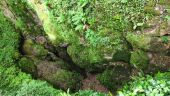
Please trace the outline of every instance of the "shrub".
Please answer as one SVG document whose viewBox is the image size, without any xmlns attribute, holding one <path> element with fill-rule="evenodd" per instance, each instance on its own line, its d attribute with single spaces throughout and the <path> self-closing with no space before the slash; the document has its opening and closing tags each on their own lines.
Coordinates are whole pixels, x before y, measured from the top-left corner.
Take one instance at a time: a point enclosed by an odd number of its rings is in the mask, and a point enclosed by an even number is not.
<svg viewBox="0 0 170 96">
<path fill-rule="evenodd" d="M 0 63 L 4 65 L 5 64 L 9 64 L 4 66 L 8 66 L 12 65 L 19 56 L 19 53 L 17 49 L 18 48 L 19 40 L 20 37 L 18 32 L 16 32 L 15 27 L 11 24 L 12 23 L 8 21 L 1 12 L 0 10 L 0 13 L 0 36 L 1 40 L 0 38 Z"/>
<path fill-rule="evenodd" d="M 110 96 L 108 94 L 100 93 L 101 92 L 96 92 L 92 90 L 86 90 L 84 91 L 80 90 L 80 91 L 74 94 L 74 96 Z"/>
<path fill-rule="evenodd" d="M 122 90 L 118 92 L 118 96 L 169 96 L 170 94 L 170 72 L 167 72 L 163 73 L 159 73 L 154 76 L 146 75 L 148 76 L 141 76 L 133 78 L 133 81 L 130 82 L 121 89 Z"/>
</svg>

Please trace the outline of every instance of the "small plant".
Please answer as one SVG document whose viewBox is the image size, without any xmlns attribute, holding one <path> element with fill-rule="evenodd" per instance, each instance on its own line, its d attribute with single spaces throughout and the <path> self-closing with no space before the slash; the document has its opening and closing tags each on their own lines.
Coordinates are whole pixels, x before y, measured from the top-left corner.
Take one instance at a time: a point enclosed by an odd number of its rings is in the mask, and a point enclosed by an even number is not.
<svg viewBox="0 0 170 96">
<path fill-rule="evenodd" d="M 163 42 L 163 43 L 168 44 L 169 40 L 168 36 L 162 36 L 161 38 Z"/>
<path fill-rule="evenodd" d="M 170 94 L 170 84 L 169 80 L 170 80 L 169 76 L 170 74 L 169 72 L 164 72 L 166 73 L 159 73 L 157 74 L 153 77 L 149 75 L 145 76 L 134 77 L 132 82 L 129 82 L 129 84 L 125 85 L 121 91 L 118 91 L 118 95 L 116 96 L 169 96 Z"/>
</svg>

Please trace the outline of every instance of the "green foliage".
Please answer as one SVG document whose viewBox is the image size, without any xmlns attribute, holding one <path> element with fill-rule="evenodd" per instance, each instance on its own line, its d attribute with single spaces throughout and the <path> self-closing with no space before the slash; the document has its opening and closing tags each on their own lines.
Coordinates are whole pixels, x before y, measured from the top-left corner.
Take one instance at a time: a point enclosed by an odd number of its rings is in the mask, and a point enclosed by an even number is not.
<svg viewBox="0 0 170 96">
<path fill-rule="evenodd" d="M 99 74 L 97 78 L 101 83 L 102 84 L 108 88 L 112 90 L 115 88 L 115 84 L 116 84 L 114 80 L 113 81 L 113 77 L 116 77 L 113 75 L 117 74 L 115 73 L 111 70 L 105 70 L 100 76 Z"/>
<path fill-rule="evenodd" d="M 161 38 L 163 42 L 163 43 L 168 44 L 169 40 L 168 36 L 162 36 Z"/>
<path fill-rule="evenodd" d="M 15 66 L 8 68 L 7 68 L 0 66 L 0 70 L 1 68 L 0 73 L 0 79 L 1 83 L 0 85 L 0 89 L 6 90 L 10 92 L 10 91 L 14 91 L 18 89 L 20 85 L 23 81 L 26 82 L 31 78 L 30 76 L 25 74 L 21 72 L 19 72 L 19 70 L 14 67 Z"/>
<path fill-rule="evenodd" d="M 14 25 L 10 24 L 12 23 L 8 21 L 0 11 L 0 14 L 0 38 L 1 38 L 0 41 L 0 63 L 4 65 L 5 64 L 9 64 L 4 66 L 9 66 L 13 64 L 15 62 L 14 59 L 17 59 L 19 56 L 19 54 L 17 50 L 19 42 L 19 33 L 16 32 L 15 27 L 12 26 Z"/>
<path fill-rule="evenodd" d="M 74 96 L 74 94 L 66 93 L 60 90 L 57 90 L 55 89 L 51 86 L 45 82 L 43 81 L 36 80 L 32 80 L 31 76 L 24 73 L 20 71 L 20 70 L 13 66 L 9 68 L 7 68 L 0 66 L 0 94 L 3 96 L 48 96 Z M 75 96 L 84 96 L 83 94 L 86 96 L 88 96 L 91 94 L 93 96 L 93 95 L 98 96 L 108 96 L 101 93 L 100 93 L 92 91 L 80 91 L 75 94 Z M 85 94 L 90 94 L 88 95 Z M 63 76 L 65 76 L 64 74 Z"/>
<path fill-rule="evenodd" d="M 23 82 L 19 90 L 16 92 L 18 94 L 15 96 L 59 96 L 60 92 L 61 93 L 63 92 L 60 90 L 55 90 L 53 87 L 49 86 L 46 82 L 31 80 L 33 81 L 31 81 L 28 83 L 24 82 L 24 84 Z"/>
<path fill-rule="evenodd" d="M 110 96 L 108 94 L 104 94 L 104 93 L 97 92 L 90 90 L 86 90 L 84 91 L 80 90 L 79 92 L 75 93 L 75 95 L 73 96 Z"/>
<path fill-rule="evenodd" d="M 101 34 L 96 34 L 96 33 L 89 29 L 86 31 L 85 37 L 88 41 L 89 39 L 90 44 L 95 47 L 98 45 L 103 46 L 101 45 L 105 45 L 108 41 L 109 43 L 109 38 L 107 37 L 102 38 L 100 35 Z"/>
<path fill-rule="evenodd" d="M 85 0 L 64 0 L 66 1 L 60 0 L 46 0 L 46 3 L 49 8 L 49 11 L 53 14 L 56 19 L 57 26 L 57 30 L 62 32 L 63 35 L 64 33 L 66 37 L 65 38 L 69 37 L 68 38 L 69 42 L 71 42 L 69 38 L 72 38 L 70 37 L 66 36 L 66 35 L 70 34 L 75 31 L 78 33 L 73 35 L 78 35 L 84 37 L 89 42 L 85 42 L 93 46 L 99 45 L 100 46 L 105 45 L 109 45 L 113 44 L 113 46 L 116 46 L 122 43 L 121 41 L 122 37 L 123 36 L 119 37 L 120 36 L 115 33 L 123 34 L 121 33 L 130 30 L 126 28 L 128 28 L 132 29 L 132 27 L 136 25 L 138 26 L 142 26 L 145 19 L 144 8 L 144 4 L 147 2 L 144 0 L 120 0 L 112 1 L 104 0 L 100 1 L 92 0 L 93 1 Z M 103 30 L 105 30 L 105 32 L 103 35 Z M 128 24 L 131 27 L 127 27 Z M 133 24 L 130 23 L 133 22 Z M 114 37 L 111 36 L 114 35 Z"/>
<path fill-rule="evenodd" d="M 118 92 L 118 96 L 169 96 L 170 94 L 170 82 L 169 82 L 170 80 L 169 75 L 170 77 L 170 72 L 167 72 L 163 73 L 159 73 L 157 74 L 153 77 L 149 75 L 145 76 L 141 76 L 133 78 L 133 81 L 129 82 L 130 83 L 126 85 L 121 89 L 122 90 Z"/>
<path fill-rule="evenodd" d="M 45 82 L 32 80 L 31 76 L 28 75 L 22 72 L 15 67 L 14 66 L 9 68 L 1 67 L 0 65 L 0 79 L 1 83 L 0 86 L 0 90 L 1 88 L 3 92 L 2 93 L 6 95 L 4 96 L 30 96 L 34 95 L 39 96 L 46 96 L 48 94 L 52 94 L 49 96 L 55 96 L 61 92 L 63 91 L 57 90 L 56 90 Z"/>
<path fill-rule="evenodd" d="M 139 69 L 144 69 L 148 66 L 149 62 L 149 59 L 146 53 L 146 52 L 139 50 L 135 50 L 137 51 L 132 52 L 130 62 L 133 66 Z"/>
<path fill-rule="evenodd" d="M 57 0 L 37 0 L 37 3 L 31 4 L 37 6 L 32 9 L 36 10 L 39 15 L 39 18 L 46 18 L 48 22 L 43 26 L 44 28 L 48 27 L 49 31 L 54 31 L 55 34 L 52 35 L 57 43 L 54 44 L 57 46 L 61 43 L 65 42 L 70 44 L 68 51 L 69 54 L 75 63 L 79 65 L 80 67 L 88 69 L 96 69 L 96 66 L 101 66 L 100 64 L 104 62 L 104 58 L 103 54 L 111 54 L 118 50 L 122 50 L 127 44 L 124 37 L 128 31 L 133 31 L 137 29 L 141 29 L 141 28 L 145 23 L 146 18 L 147 14 L 145 14 L 144 9 L 147 0 L 100 0 L 102 1 L 94 0 Z M 42 11 L 39 9 L 45 10 L 50 14 L 44 16 Z M 61 42 L 58 38 L 62 38 Z M 41 7 L 37 5 L 40 3 Z"/>
</svg>

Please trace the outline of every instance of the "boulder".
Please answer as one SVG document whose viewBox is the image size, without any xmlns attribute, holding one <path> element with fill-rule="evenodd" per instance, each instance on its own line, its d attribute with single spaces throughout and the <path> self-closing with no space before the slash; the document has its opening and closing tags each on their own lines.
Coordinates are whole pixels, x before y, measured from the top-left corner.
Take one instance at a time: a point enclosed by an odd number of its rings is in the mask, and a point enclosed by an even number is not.
<svg viewBox="0 0 170 96">
<path fill-rule="evenodd" d="M 141 50 L 136 50 L 132 52 L 130 60 L 130 64 L 132 64 L 132 66 L 136 67 L 138 69 L 143 69 L 143 70 L 147 68 L 149 63 L 149 58 L 146 52 L 145 52 Z"/>
<path fill-rule="evenodd" d="M 43 62 L 39 62 L 39 64 L 37 66 L 38 77 L 43 79 L 44 80 L 45 80 L 52 84 L 56 87 L 59 88 L 66 90 L 69 88 L 71 90 L 77 90 L 82 86 L 81 82 L 82 78 L 79 73 L 69 71 L 64 69 L 60 69 L 62 68 L 54 62 L 41 61 Z"/>
<path fill-rule="evenodd" d="M 69 65 L 62 60 L 58 58 L 57 60 L 52 62 L 53 61 L 43 61 L 38 59 L 34 57 L 27 57 L 29 56 L 21 58 L 18 65 L 22 70 L 23 71 L 30 74 L 34 77 L 40 79 L 48 81 L 50 83 L 57 88 L 60 88 L 66 90 L 69 88 L 71 91 L 79 89 L 82 86 L 81 81 L 83 78 L 78 72 L 77 74 L 75 69 L 75 71 L 71 71 L 70 65 Z"/>
<path fill-rule="evenodd" d="M 23 71 L 30 74 L 34 77 L 38 76 L 37 75 L 37 66 L 36 68 L 38 60 L 34 58 L 28 57 L 22 57 L 19 61 L 18 65 L 21 69 Z"/>
<path fill-rule="evenodd" d="M 157 71 L 160 70 L 168 70 L 170 67 L 170 56 L 167 56 L 163 54 L 160 54 L 150 53 L 150 65 L 149 70 Z"/>
<path fill-rule="evenodd" d="M 24 55 L 36 57 L 41 58 L 45 58 L 47 56 L 48 52 L 48 50 L 44 48 L 44 46 L 43 45 L 34 43 L 34 41 L 30 39 L 26 39 L 24 42 L 23 47 L 22 45 L 22 50 L 24 54 Z"/>
<path fill-rule="evenodd" d="M 131 72 L 131 70 L 129 68 L 120 66 L 115 66 L 117 67 L 112 68 L 114 67 L 111 68 L 111 67 L 105 70 L 103 73 L 99 74 L 98 73 L 97 79 L 98 79 L 100 83 L 113 92 L 114 91 L 119 88 L 126 82 L 131 78 L 129 77 Z"/>
<path fill-rule="evenodd" d="M 126 37 L 127 41 L 132 45 L 133 49 L 139 49 L 147 51 L 156 52 L 163 52 L 167 51 L 170 47 L 169 36 L 166 36 L 162 38 L 163 37 L 155 37 L 149 36 L 142 34 L 137 34 L 129 33 Z"/>
</svg>

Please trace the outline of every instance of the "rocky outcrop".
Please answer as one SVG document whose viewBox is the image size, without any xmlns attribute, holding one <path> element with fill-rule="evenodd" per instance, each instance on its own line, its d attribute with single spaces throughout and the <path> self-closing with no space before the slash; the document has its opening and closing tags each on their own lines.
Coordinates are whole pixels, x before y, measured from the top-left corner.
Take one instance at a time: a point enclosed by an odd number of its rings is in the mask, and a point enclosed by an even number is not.
<svg viewBox="0 0 170 96">
<path fill-rule="evenodd" d="M 6 17 L 7 17 L 14 23 L 16 28 L 23 37 L 22 38 L 20 47 L 21 58 L 18 65 L 22 70 L 33 75 L 36 78 L 48 81 L 56 87 L 66 90 L 69 88 L 72 90 L 76 90 L 81 88 L 81 82 L 83 77 L 88 81 L 88 77 L 86 78 L 87 73 L 98 75 L 98 76 L 92 79 L 103 89 L 103 85 L 111 90 L 119 87 L 125 82 L 129 80 L 130 75 L 135 74 L 139 71 L 142 71 L 150 73 L 160 70 L 166 70 L 170 67 L 169 62 L 170 54 L 169 56 L 170 46 L 170 20 L 168 19 L 170 14 L 169 7 L 170 4 L 168 0 L 162 0 L 158 2 L 154 0 L 150 0 L 146 2 L 137 2 L 138 6 L 131 1 L 127 2 L 125 1 L 115 1 L 111 2 L 106 0 L 104 4 L 96 0 L 93 3 L 88 0 L 81 0 L 81 2 L 77 0 L 26 0 L 20 3 L 21 0 L 5 0 L 0 2 L 1 6 L 0 7 Z M 100 86 L 99 81 L 102 85 Z"/>
</svg>

